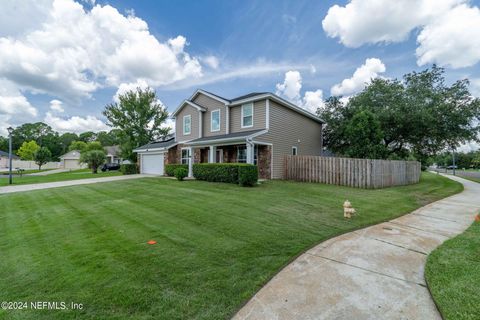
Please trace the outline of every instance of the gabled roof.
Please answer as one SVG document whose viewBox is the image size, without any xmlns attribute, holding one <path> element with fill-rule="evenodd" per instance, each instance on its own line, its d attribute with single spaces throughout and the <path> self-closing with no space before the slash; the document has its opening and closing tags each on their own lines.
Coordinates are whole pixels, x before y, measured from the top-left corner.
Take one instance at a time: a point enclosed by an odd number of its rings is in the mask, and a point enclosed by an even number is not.
<svg viewBox="0 0 480 320">
<path fill-rule="evenodd" d="M 0 150 L 0 157 L 4 157 L 8 158 L 9 157 L 9 153 L 7 152 L 3 152 L 5 151 Z M 20 158 L 16 155 L 12 153 L 12 159 L 18 159 Z"/>
<path fill-rule="evenodd" d="M 212 93 L 204 90 L 202 89 L 197 89 L 188 100 L 193 101 L 196 97 L 200 93 L 210 97 L 223 103 L 227 104 L 231 101 L 230 100 Z"/>
<path fill-rule="evenodd" d="M 185 105 L 189 105 L 200 111 L 205 111 L 207 110 L 203 107 L 193 102 L 188 100 L 184 100 L 177 108 L 172 114 L 172 117 L 176 116 L 180 111 Z"/>
<path fill-rule="evenodd" d="M 160 150 L 166 150 L 176 145 L 177 144 L 173 135 L 169 135 L 163 139 L 158 140 L 139 147 L 133 150 L 135 152 L 149 151 Z"/>
<path fill-rule="evenodd" d="M 61 156 L 59 158 L 63 160 L 67 159 L 68 160 L 76 160 L 80 159 L 80 151 L 78 150 L 72 150 Z"/>
</svg>

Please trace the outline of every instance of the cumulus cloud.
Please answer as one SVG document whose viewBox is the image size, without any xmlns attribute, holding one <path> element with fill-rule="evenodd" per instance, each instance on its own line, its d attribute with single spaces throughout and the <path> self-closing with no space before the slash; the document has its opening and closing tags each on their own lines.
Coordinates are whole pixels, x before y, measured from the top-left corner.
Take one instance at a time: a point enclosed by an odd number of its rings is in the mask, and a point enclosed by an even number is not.
<svg viewBox="0 0 480 320">
<path fill-rule="evenodd" d="M 23 96 L 21 92 L 16 89 L 14 84 L 6 80 L 0 80 L 0 115 L 21 115 L 29 117 L 33 116 L 34 118 L 37 114 L 37 109 L 31 105 L 25 96 Z"/>
<path fill-rule="evenodd" d="M 323 96 L 323 92 L 319 89 L 315 91 L 306 91 L 303 98 L 301 97 L 302 79 L 301 75 L 299 71 L 293 70 L 295 71 L 289 71 L 285 73 L 284 82 L 276 84 L 276 94 L 285 98 L 295 104 L 303 108 L 312 113 L 316 113 L 317 109 L 324 106 Z"/>
<path fill-rule="evenodd" d="M 64 111 L 64 109 L 62 105 L 63 103 L 62 101 L 55 99 L 50 101 L 50 110 L 61 113 L 65 112 Z"/>
<path fill-rule="evenodd" d="M 455 68 L 470 66 L 480 61 L 480 38 L 477 34 L 480 26 L 480 16 L 478 7 L 471 7 L 468 0 L 402 0 L 398 1 L 382 0 L 352 0 L 344 6 L 335 5 L 330 8 L 322 23 L 323 28 L 329 37 L 338 38 L 341 43 L 348 47 L 358 47 L 364 44 L 400 42 L 406 40 L 414 29 L 422 29 L 417 38 L 419 46 L 416 53 L 418 64 L 434 63 Z"/>
<path fill-rule="evenodd" d="M 380 59 L 374 58 L 368 58 L 363 65 L 356 69 L 351 78 L 344 79 L 340 84 L 334 85 L 331 89 L 331 94 L 335 96 L 347 96 L 355 93 L 360 91 L 374 78 L 378 77 L 380 73 L 384 73 L 387 69 Z"/>
<path fill-rule="evenodd" d="M 106 86 L 117 86 L 125 82 L 130 82 L 142 79 L 156 86 L 166 85 L 188 77 L 194 78 L 202 76 L 202 68 L 198 59 L 189 55 L 185 50 L 187 43 L 186 38 L 181 36 L 161 42 L 151 34 L 145 21 L 132 15 L 124 16 L 115 8 L 109 5 L 95 5 L 91 10 L 87 10 L 79 3 L 69 0 L 54 0 L 43 22 L 34 30 L 29 29 L 19 34 L 0 37 L 0 77 L 7 78 L 22 88 L 35 92 L 52 94 L 59 97 L 70 98 L 88 97 L 98 88 Z"/>
<path fill-rule="evenodd" d="M 464 4 L 456 7 L 426 25 L 420 33 L 417 39 L 419 46 L 416 51 L 418 65 L 424 65 L 428 63 L 436 63 L 454 68 L 468 67 L 474 65 L 480 61 L 480 11 L 478 7 L 470 7 Z"/>
<path fill-rule="evenodd" d="M 96 132 L 101 131 L 106 131 L 110 129 L 104 122 L 94 116 L 89 115 L 85 117 L 74 116 L 69 118 L 65 118 L 54 115 L 52 112 L 48 111 L 45 116 L 44 122 L 51 126 L 55 130 L 61 132 L 70 132 L 81 133 L 87 131 L 92 131 Z"/>
</svg>

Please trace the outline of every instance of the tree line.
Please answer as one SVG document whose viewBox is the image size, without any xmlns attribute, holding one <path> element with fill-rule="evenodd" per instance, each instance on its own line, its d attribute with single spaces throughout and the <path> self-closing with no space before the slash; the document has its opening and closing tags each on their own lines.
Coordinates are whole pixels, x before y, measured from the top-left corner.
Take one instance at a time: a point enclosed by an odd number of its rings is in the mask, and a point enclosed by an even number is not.
<svg viewBox="0 0 480 320">
<path fill-rule="evenodd" d="M 364 90 L 345 101 L 340 97 L 329 97 L 324 108 L 319 108 L 317 113 L 326 123 L 323 133 L 324 143 L 327 148 L 338 155 L 359 158 L 390 159 L 408 159 L 421 161 L 423 169 L 431 162 L 433 157 L 445 151 L 454 150 L 466 141 L 479 141 L 480 99 L 473 97 L 469 91 L 469 81 L 466 79 L 457 81 L 447 86 L 443 68 L 435 66 L 424 71 L 408 73 L 401 80 L 378 78 L 371 81 Z"/>
</svg>

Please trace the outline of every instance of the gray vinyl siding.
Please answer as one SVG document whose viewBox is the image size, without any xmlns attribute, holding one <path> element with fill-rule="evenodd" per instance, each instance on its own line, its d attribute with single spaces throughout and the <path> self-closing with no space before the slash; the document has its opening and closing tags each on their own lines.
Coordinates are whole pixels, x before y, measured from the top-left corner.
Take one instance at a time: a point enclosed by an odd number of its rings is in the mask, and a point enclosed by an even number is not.
<svg viewBox="0 0 480 320">
<path fill-rule="evenodd" d="M 199 138 L 199 111 L 190 105 L 186 105 L 181 110 L 176 116 L 176 140 L 179 142 L 188 141 L 194 139 Z M 183 135 L 183 117 L 186 115 L 191 115 L 191 133 L 188 135 Z"/>
<path fill-rule="evenodd" d="M 242 122 L 241 110 L 242 106 L 241 105 L 230 107 L 230 133 L 232 133 L 244 131 L 248 131 L 260 129 L 264 129 L 266 126 L 266 99 L 261 100 L 255 101 L 253 109 L 253 127 L 245 128 L 241 128 L 241 120 Z"/>
<path fill-rule="evenodd" d="M 321 124 L 286 107 L 280 105 L 270 100 L 270 119 L 269 132 L 256 138 L 253 140 L 272 143 L 272 158 L 273 162 L 272 167 L 273 179 L 279 179 L 283 178 L 284 161 L 283 157 L 292 153 L 292 147 L 296 145 L 298 155 L 321 155 L 322 149 L 322 126 Z"/>
<path fill-rule="evenodd" d="M 205 95 L 200 93 L 193 101 L 195 103 L 207 109 L 207 111 L 203 112 L 203 137 L 213 136 L 218 135 L 222 135 L 226 134 L 226 109 L 225 104 L 215 99 L 213 99 Z M 211 112 L 220 108 L 220 131 L 211 132 Z"/>
</svg>

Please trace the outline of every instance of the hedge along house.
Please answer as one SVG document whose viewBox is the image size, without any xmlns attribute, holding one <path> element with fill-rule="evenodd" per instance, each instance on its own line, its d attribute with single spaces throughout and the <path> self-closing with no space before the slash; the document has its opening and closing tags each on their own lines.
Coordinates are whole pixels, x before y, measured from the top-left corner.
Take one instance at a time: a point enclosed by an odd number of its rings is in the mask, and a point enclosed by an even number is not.
<svg viewBox="0 0 480 320">
<path fill-rule="evenodd" d="M 271 93 L 266 92 L 252 93 L 232 99 L 227 99 L 203 90 L 198 90 L 188 99 L 183 101 L 172 114 L 175 119 L 175 134 L 133 150 L 138 153 L 141 173 L 164 174 L 164 165 L 170 163 L 180 163 L 189 165 L 189 176 L 192 176 L 192 163 L 219 163 L 234 162 L 256 164 L 259 170 L 259 178 L 268 179 L 283 179 L 284 155 L 322 155 L 322 129 L 323 121 L 315 115 Z"/>
</svg>

